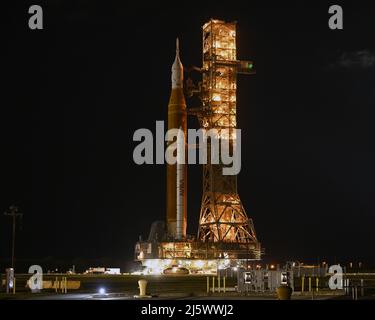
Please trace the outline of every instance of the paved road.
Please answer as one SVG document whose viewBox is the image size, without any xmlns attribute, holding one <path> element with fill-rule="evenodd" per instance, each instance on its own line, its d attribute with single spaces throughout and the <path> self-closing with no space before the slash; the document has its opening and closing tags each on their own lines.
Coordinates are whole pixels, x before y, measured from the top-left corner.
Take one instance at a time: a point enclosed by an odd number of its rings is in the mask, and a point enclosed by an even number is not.
<svg viewBox="0 0 375 320">
<path fill-rule="evenodd" d="M 134 296 L 130 295 L 122 294 L 112 294 L 102 295 L 96 294 L 86 293 L 84 294 L 62 294 L 40 295 L 31 296 L 26 299 L 29 300 L 135 300 Z M 142 298 L 145 300 L 168 300 L 172 299 L 177 300 L 244 300 L 276 300 L 276 297 L 273 295 L 262 295 L 240 296 L 198 296 L 194 297 L 182 294 L 178 295 L 165 295 L 157 296 L 150 298 Z M 314 296 L 314 300 L 328 300 L 340 298 L 341 299 L 346 297 L 342 297 L 335 295 L 322 295 L 320 296 Z M 292 300 L 312 300 L 312 297 L 307 295 L 302 296 L 298 294 L 292 296 Z M 348 296 L 347 299 L 351 299 Z"/>
</svg>

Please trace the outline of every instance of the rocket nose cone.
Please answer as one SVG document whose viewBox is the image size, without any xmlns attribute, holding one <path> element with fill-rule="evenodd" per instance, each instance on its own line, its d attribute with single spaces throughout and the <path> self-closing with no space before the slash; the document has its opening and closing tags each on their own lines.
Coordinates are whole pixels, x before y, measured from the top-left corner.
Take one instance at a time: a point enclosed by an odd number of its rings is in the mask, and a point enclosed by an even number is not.
<svg viewBox="0 0 375 320">
<path fill-rule="evenodd" d="M 179 52 L 179 40 L 180 39 L 176 38 L 176 54 L 174 62 L 172 66 L 172 88 L 182 88 L 183 78 L 183 66 L 180 59 Z"/>
</svg>

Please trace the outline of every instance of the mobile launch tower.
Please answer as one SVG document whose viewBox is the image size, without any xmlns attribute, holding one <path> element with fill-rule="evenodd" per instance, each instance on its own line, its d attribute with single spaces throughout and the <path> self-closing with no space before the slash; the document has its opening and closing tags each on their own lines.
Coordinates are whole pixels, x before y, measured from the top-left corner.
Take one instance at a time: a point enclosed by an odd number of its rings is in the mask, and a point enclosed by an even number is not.
<svg viewBox="0 0 375 320">
<path fill-rule="evenodd" d="M 150 273 L 161 273 L 168 269 L 178 270 L 178 267 L 189 269 L 191 273 L 198 272 L 209 273 L 221 268 L 246 265 L 261 258 L 261 245 L 257 238 L 252 220 L 247 215 L 237 191 L 237 175 L 223 175 L 224 163 L 214 164 L 210 158 L 210 143 L 208 140 L 208 161 L 203 166 L 203 190 L 197 237 L 186 236 L 187 217 L 186 212 L 187 187 L 186 178 L 186 164 L 167 165 L 167 214 L 166 225 L 163 221 L 153 222 L 148 240 L 137 242 L 135 250 L 136 257 Z M 202 75 L 202 80 L 197 87 L 190 82 L 183 92 L 183 67 L 180 60 L 178 43 L 177 41 L 176 56 L 172 69 L 172 90 L 168 108 L 168 129 L 176 128 L 182 129 L 186 137 L 187 114 L 197 116 L 202 129 L 216 129 L 220 139 L 228 139 L 230 148 L 235 148 L 237 140 L 236 134 L 237 122 L 236 102 L 237 74 L 253 74 L 253 62 L 237 60 L 236 33 L 236 24 L 212 19 L 203 25 L 203 68 L 196 68 Z M 198 94 L 202 104 L 197 108 L 186 108 L 185 95 Z"/>
<path fill-rule="evenodd" d="M 227 23 L 216 20 L 211 20 L 203 26 L 203 79 L 201 93 L 203 103 L 201 110 L 196 111 L 202 127 L 206 129 L 217 129 L 221 139 L 229 139 L 229 145 L 235 148 L 237 123 L 236 102 L 237 73 L 252 74 L 252 63 L 247 61 L 241 62 L 236 59 L 236 23 Z M 223 164 L 212 164 L 209 160 L 208 164 L 203 165 L 203 192 L 199 224 L 198 239 L 203 242 L 216 242 L 229 249 L 228 244 L 235 244 L 254 252 L 256 258 L 257 239 L 252 221 L 247 215 L 237 192 L 237 175 L 223 175 Z M 222 129 L 230 129 L 221 136 Z"/>
</svg>

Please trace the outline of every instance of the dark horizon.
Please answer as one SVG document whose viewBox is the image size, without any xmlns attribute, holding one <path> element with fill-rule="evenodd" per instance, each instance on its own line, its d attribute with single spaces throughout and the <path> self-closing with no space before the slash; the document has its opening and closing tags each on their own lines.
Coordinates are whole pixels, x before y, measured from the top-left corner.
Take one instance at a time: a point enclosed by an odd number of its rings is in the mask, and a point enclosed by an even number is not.
<svg viewBox="0 0 375 320">
<path fill-rule="evenodd" d="M 362 5 L 350 6 L 344 4 L 344 30 L 333 31 L 328 28 L 328 8 L 331 3 L 315 5 L 287 4 L 267 7 L 256 1 L 249 5 L 204 7 L 166 7 L 144 4 L 134 5 L 112 2 L 104 4 L 93 1 L 75 1 L 37 1 L 44 9 L 44 30 L 32 31 L 27 26 L 29 2 L 18 2 L 9 7 L 3 54 L 6 81 L 1 119 L 2 163 L 0 176 L 3 188 L 0 204 L 0 265 L 3 270 L 11 252 L 11 219 L 2 214 L 12 204 L 19 206 L 24 214 L 21 230 L 17 228 L 16 259 L 38 262 L 49 261 L 64 264 L 74 260 L 105 261 L 109 264 L 132 260 L 134 245 L 140 235 L 147 238 L 152 221 L 165 219 L 165 165 L 135 165 L 132 159 L 133 148 L 138 144 L 131 140 L 135 130 L 145 127 L 155 132 L 155 120 L 166 120 L 170 86 L 170 70 L 174 57 L 175 37 L 180 37 L 182 64 L 201 66 L 201 27 L 210 17 L 238 23 L 238 58 L 254 60 L 257 75 L 239 78 L 237 103 L 239 127 L 242 131 L 242 168 L 238 178 L 238 191 L 247 213 L 253 220 L 258 237 L 266 251 L 265 261 L 299 260 L 308 262 L 325 261 L 375 263 L 372 247 L 375 221 L 374 182 L 375 181 L 374 116 L 375 47 L 374 43 L 375 23 L 371 8 Z M 192 164 L 188 170 L 188 234 L 196 234 L 201 196 L 201 166 Z M 188 127 L 195 128 L 199 125 L 195 118 L 189 117 Z"/>
</svg>

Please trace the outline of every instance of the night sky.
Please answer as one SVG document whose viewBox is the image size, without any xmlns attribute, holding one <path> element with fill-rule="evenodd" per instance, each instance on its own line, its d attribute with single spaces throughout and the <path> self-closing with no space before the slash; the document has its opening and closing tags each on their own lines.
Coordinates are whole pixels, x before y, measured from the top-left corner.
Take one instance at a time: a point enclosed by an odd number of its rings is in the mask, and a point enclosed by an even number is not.
<svg viewBox="0 0 375 320">
<path fill-rule="evenodd" d="M 238 180 L 239 193 L 249 216 L 253 218 L 258 237 L 265 249 L 267 261 L 291 259 L 306 261 L 361 261 L 374 264 L 375 186 L 375 125 L 375 9 L 364 3 L 344 4 L 344 30 L 331 31 L 328 27 L 328 6 L 341 3 L 336 0 L 313 6 L 287 2 L 265 6 L 263 1 L 251 1 L 247 4 L 195 4 L 189 1 L 181 5 L 176 1 L 172 5 L 152 3 L 127 4 L 123 1 L 38 1 L 28 2 L 17 1 L 4 12 L 6 25 L 3 29 L 1 57 L 2 62 L 1 149 L 0 179 L 2 190 L 0 198 L 0 264 L 3 269 L 10 256 L 11 220 L 1 214 L 12 204 L 20 206 L 24 215 L 21 228 L 17 228 L 16 256 L 22 268 L 31 263 L 78 264 L 93 260 L 114 267 L 133 259 L 134 244 L 140 234 L 147 238 L 151 222 L 165 218 L 165 165 L 135 165 L 131 156 L 136 143 L 132 141 L 133 132 L 140 127 L 155 130 L 155 120 L 166 120 L 170 86 L 170 70 L 174 57 L 176 36 L 180 37 L 181 59 L 185 66 L 201 65 L 201 27 L 210 17 L 238 22 L 238 59 L 254 59 L 257 75 L 241 76 L 238 82 L 238 122 L 242 132 L 242 168 Z M 189 168 L 188 234 L 196 234 L 201 195 L 201 166 L 192 164 Z M 44 10 L 44 30 L 28 29 L 28 6 L 39 3 Z M 188 126 L 198 128 L 198 121 L 191 116 Z"/>
</svg>

